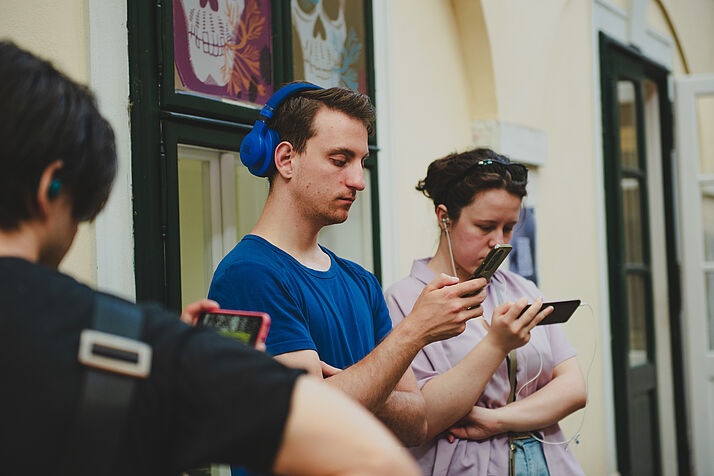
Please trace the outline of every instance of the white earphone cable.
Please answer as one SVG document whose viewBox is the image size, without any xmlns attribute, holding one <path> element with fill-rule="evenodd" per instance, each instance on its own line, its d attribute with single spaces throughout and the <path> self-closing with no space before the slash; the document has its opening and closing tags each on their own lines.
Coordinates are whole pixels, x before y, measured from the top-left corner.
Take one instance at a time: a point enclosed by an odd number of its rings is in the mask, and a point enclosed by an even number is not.
<svg viewBox="0 0 714 476">
<path fill-rule="evenodd" d="M 453 274 L 454 277 L 457 277 L 452 249 L 452 247 L 446 218 L 442 219 L 444 226 L 443 228 L 446 234 L 449 252 Z"/>
<path fill-rule="evenodd" d="M 586 375 L 586 400 L 589 399 L 589 377 L 596 354 L 597 346 L 597 328 L 595 315 L 592 306 L 586 302 L 582 302 L 579 307 L 587 307 L 590 311 L 594 329 L 593 336 L 593 349 L 590 361 L 587 368 Z M 536 436 L 534 432 L 530 432 L 531 436 L 542 444 L 555 445 L 567 445 L 574 440 L 578 445 L 580 435 L 584 424 L 587 405 L 583 409 L 582 416 L 577 430 L 571 437 L 565 440 L 556 442 L 546 441 Z M 531 341 L 530 343 L 536 351 L 540 360 L 539 370 L 536 376 L 524 383 L 517 392 L 516 397 L 516 401 L 521 390 L 534 381 L 540 376 L 543 366 L 543 360 L 542 355 L 537 347 Z"/>
</svg>

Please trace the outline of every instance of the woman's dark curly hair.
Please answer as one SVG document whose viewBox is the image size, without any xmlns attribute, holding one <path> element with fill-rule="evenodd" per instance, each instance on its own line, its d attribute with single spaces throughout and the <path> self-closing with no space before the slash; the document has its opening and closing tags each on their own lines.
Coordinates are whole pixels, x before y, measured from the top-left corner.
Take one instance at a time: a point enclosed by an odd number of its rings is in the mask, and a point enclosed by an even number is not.
<svg viewBox="0 0 714 476">
<path fill-rule="evenodd" d="M 446 206 L 449 218 L 453 221 L 457 221 L 463 208 L 473 202 L 476 195 L 481 192 L 493 189 L 503 189 L 521 199 L 526 196 L 526 181 L 515 181 L 506 167 L 490 167 L 478 164 L 482 161 L 492 161 L 498 164 L 511 163 L 510 159 L 498 154 L 489 148 L 478 148 L 464 152 L 452 154 L 434 161 L 429 165 L 426 177 L 418 182 L 416 189 L 432 200 L 436 209 L 441 204 Z"/>
</svg>

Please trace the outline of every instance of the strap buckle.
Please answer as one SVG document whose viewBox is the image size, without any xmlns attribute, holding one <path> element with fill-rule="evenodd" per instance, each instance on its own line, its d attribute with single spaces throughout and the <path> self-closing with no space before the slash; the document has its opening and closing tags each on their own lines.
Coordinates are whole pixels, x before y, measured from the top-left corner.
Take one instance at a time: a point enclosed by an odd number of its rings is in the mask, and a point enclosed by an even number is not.
<svg viewBox="0 0 714 476">
<path fill-rule="evenodd" d="M 137 378 L 146 378 L 150 372 L 152 352 L 151 346 L 143 342 L 112 334 L 90 329 L 85 329 L 81 332 L 78 356 L 79 362 L 85 365 Z"/>
</svg>

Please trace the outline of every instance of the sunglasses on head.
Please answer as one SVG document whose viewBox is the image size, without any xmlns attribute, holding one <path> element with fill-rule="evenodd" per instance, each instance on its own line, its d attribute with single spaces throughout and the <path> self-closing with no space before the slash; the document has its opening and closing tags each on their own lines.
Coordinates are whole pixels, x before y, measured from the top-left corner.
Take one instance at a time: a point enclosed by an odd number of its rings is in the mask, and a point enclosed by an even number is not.
<svg viewBox="0 0 714 476">
<path fill-rule="evenodd" d="M 523 164 L 508 161 L 504 159 L 496 158 L 492 159 L 481 160 L 475 165 L 479 168 L 487 172 L 493 172 L 502 175 L 509 174 L 513 183 L 517 185 L 523 185 L 527 183 L 528 170 Z"/>
</svg>

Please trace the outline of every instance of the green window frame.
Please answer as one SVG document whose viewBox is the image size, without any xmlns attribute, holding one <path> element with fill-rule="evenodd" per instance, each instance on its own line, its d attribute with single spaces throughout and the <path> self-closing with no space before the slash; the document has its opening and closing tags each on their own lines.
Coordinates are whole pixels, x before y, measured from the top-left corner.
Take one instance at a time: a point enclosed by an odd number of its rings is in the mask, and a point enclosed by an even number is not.
<svg viewBox="0 0 714 476">
<path fill-rule="evenodd" d="M 178 311 L 181 307 L 181 280 L 177 156 L 178 144 L 190 144 L 225 150 L 238 150 L 241 140 L 250 130 L 258 115 L 259 108 L 176 91 L 174 68 L 173 29 L 173 0 L 128 0 L 128 22 L 131 138 L 136 294 L 138 301 L 157 301 Z M 275 88 L 293 79 L 292 52 L 292 31 L 290 1 L 271 0 L 272 33 L 272 73 Z M 376 135 L 369 138 L 370 155 L 365 164 L 370 173 L 369 193 L 371 201 L 372 246 L 374 273 L 381 280 L 381 263 L 378 178 L 378 141 Z M 372 1 L 364 0 L 365 52 L 368 93 L 374 103 L 374 89 Z"/>
</svg>

